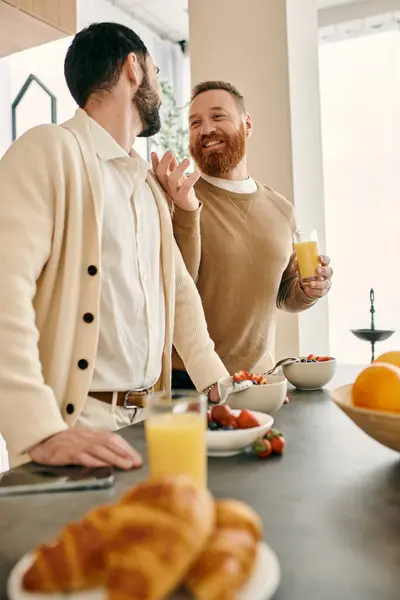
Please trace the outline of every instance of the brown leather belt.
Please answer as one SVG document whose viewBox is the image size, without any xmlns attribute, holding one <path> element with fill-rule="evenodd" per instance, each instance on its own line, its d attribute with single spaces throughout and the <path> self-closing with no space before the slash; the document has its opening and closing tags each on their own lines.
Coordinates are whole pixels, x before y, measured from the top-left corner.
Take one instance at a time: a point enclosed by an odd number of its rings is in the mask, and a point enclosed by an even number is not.
<svg viewBox="0 0 400 600">
<path fill-rule="evenodd" d="M 117 406 L 129 409 L 130 408 L 144 408 L 146 397 L 154 392 L 154 387 L 153 387 L 142 390 L 138 390 L 123 392 L 118 392 L 117 402 Z M 94 392 L 90 391 L 89 396 L 107 404 L 112 404 L 113 392 Z"/>
</svg>

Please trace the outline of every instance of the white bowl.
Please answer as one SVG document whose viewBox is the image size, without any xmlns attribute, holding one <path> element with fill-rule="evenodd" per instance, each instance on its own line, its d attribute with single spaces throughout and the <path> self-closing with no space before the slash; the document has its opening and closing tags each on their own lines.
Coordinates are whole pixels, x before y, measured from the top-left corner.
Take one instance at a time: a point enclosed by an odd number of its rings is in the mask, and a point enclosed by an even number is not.
<svg viewBox="0 0 400 600">
<path fill-rule="evenodd" d="M 299 390 L 315 390 L 320 389 L 329 383 L 332 379 L 336 370 L 336 359 L 332 358 L 331 360 L 323 362 L 307 363 L 294 363 L 283 367 L 283 372 L 288 381 Z"/>
<path fill-rule="evenodd" d="M 283 404 L 287 394 L 287 381 L 285 377 L 281 376 L 267 376 L 269 383 L 266 385 L 253 385 L 245 391 L 235 393 L 228 396 L 227 403 L 232 409 L 247 409 L 273 415 L 280 409 Z"/>
<path fill-rule="evenodd" d="M 227 430 L 207 430 L 207 454 L 211 457 L 229 457 L 239 454 L 254 443 L 258 437 L 262 437 L 272 426 L 274 421 L 273 417 L 267 414 L 253 411 L 251 411 L 259 422 L 261 426 L 247 429 Z M 240 414 L 241 410 L 231 410 L 236 417 Z"/>
<path fill-rule="evenodd" d="M 357 407 L 352 403 L 352 383 L 335 389 L 331 391 L 331 395 L 334 401 L 356 425 L 368 435 L 383 445 L 396 451 L 400 452 L 400 414 L 379 411 Z"/>
</svg>

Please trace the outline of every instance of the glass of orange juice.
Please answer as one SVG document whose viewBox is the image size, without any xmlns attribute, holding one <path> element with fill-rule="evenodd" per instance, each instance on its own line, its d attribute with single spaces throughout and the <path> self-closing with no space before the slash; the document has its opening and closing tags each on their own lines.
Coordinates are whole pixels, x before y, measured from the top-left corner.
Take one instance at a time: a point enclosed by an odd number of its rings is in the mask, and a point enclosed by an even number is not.
<svg viewBox="0 0 400 600">
<path fill-rule="evenodd" d="M 318 236 L 316 230 L 310 230 L 308 231 L 299 231 L 295 233 L 295 239 L 294 246 L 297 258 L 300 275 L 301 279 L 306 280 L 314 279 L 318 276 L 317 271 L 318 267 L 320 266 L 319 257 Z"/>
<path fill-rule="evenodd" d="M 207 396 L 198 393 L 184 390 L 168 393 L 160 392 L 148 397 L 146 401 L 146 407 L 148 411 L 148 417 L 145 424 L 149 465 L 151 476 L 159 476 L 169 474 L 188 474 L 202 487 L 207 487 L 206 419 L 207 401 Z"/>
</svg>

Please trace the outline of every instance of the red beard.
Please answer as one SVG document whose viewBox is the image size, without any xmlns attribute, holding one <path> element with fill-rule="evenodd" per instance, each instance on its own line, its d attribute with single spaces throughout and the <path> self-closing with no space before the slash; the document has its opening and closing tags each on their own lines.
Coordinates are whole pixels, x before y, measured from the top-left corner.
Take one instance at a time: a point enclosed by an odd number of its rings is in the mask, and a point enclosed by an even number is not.
<svg viewBox="0 0 400 600">
<path fill-rule="evenodd" d="M 229 136 L 222 132 L 216 132 L 206 136 L 201 136 L 195 143 L 190 146 L 190 152 L 199 169 L 208 176 L 219 177 L 225 176 L 236 167 L 245 156 L 246 148 L 246 141 L 245 128 L 242 124 L 234 135 Z M 203 144 L 214 141 L 221 141 L 225 144 L 219 149 L 218 147 L 214 150 L 204 153 Z"/>
</svg>

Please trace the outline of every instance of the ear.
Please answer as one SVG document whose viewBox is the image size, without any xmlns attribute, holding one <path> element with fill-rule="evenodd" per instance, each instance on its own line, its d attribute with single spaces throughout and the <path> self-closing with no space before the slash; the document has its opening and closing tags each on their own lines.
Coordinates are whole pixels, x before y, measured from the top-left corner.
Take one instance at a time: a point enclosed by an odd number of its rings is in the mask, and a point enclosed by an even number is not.
<svg viewBox="0 0 400 600">
<path fill-rule="evenodd" d="M 250 115 L 248 114 L 246 114 L 245 119 L 245 124 L 246 138 L 249 138 L 252 134 L 253 128 L 252 119 Z"/>
<path fill-rule="evenodd" d="M 137 57 L 134 53 L 130 53 L 127 58 L 124 64 L 124 68 L 126 75 L 128 79 L 135 87 L 139 87 L 143 75 L 142 70 Z"/>
</svg>

